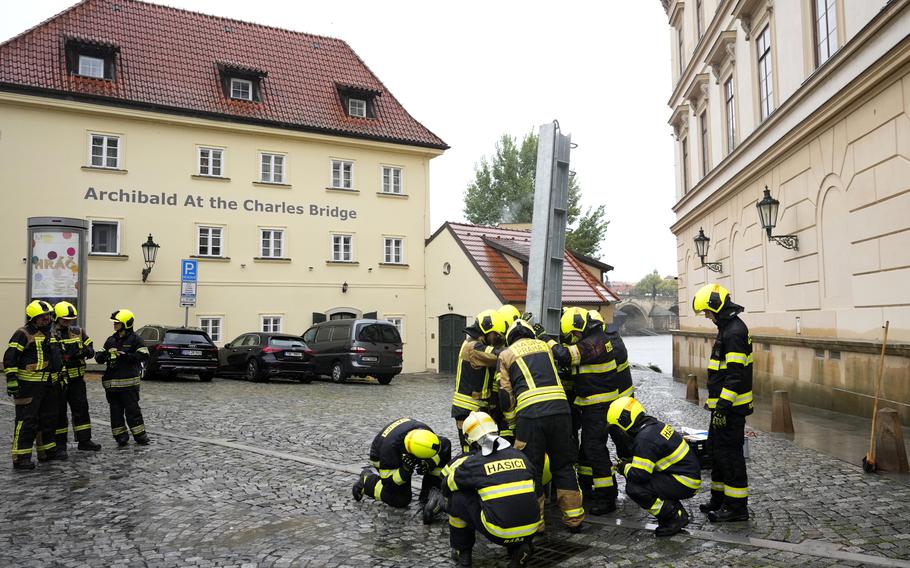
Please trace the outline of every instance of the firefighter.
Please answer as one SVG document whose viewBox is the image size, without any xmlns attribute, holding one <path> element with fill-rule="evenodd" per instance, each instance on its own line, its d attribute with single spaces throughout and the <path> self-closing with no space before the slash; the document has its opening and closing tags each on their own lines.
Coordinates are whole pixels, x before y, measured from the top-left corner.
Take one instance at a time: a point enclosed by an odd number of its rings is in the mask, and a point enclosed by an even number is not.
<svg viewBox="0 0 910 568">
<path fill-rule="evenodd" d="M 656 517 L 659 522 L 654 534 L 659 537 L 673 536 L 689 523 L 689 516 L 680 501 L 695 496 L 701 484 L 700 463 L 683 437 L 670 426 L 646 414 L 641 404 L 635 398 L 623 397 L 612 402 L 607 413 L 607 422 L 629 434 L 631 439 L 632 460 L 619 460 L 618 469 L 626 479 L 626 493 L 633 501 Z"/>
<path fill-rule="evenodd" d="M 504 319 L 497 310 L 486 310 L 477 315 L 475 323 L 464 330 L 468 337 L 463 343 L 459 352 L 456 380 L 452 403 L 451 415 L 455 419 L 462 450 L 467 453 L 469 446 L 462 433 L 462 423 L 470 412 L 488 408 L 492 392 L 492 377 L 494 373 L 499 350 L 506 327 Z"/>
<path fill-rule="evenodd" d="M 531 540 L 542 522 L 535 490 L 535 471 L 525 454 L 513 448 L 509 442 L 498 435 L 498 428 L 492 417 L 483 412 L 472 412 L 464 422 L 464 433 L 471 445 L 472 453 L 458 458 L 444 469 L 446 480 L 442 490 L 447 496 L 446 510 L 449 515 L 449 535 L 454 558 L 459 566 L 470 566 L 476 530 L 494 543 L 506 547 L 510 558 L 510 567 L 526 566 L 531 553 Z"/>
<path fill-rule="evenodd" d="M 693 308 L 696 313 L 701 312 L 717 326 L 718 330 L 708 366 L 708 394 L 707 405 L 711 412 L 708 443 L 713 459 L 711 497 L 707 503 L 699 506 L 712 522 L 748 521 L 749 517 L 747 504 L 749 491 L 746 466 L 743 452 L 745 417 L 753 413 L 752 370 L 752 340 L 747 326 L 738 316 L 745 308 L 734 303 L 728 291 L 718 284 L 709 284 L 699 289 L 693 300 Z"/>
<path fill-rule="evenodd" d="M 66 459 L 66 454 L 58 453 L 54 439 L 54 427 L 56 415 L 56 383 L 63 368 L 63 358 L 56 339 L 52 332 L 53 307 L 49 303 L 35 299 L 26 306 L 27 323 L 13 334 L 4 355 L 3 363 L 7 384 L 7 394 L 14 398 L 15 410 L 15 423 L 12 444 L 13 467 L 18 470 L 30 470 L 36 467 L 31 458 L 33 444 L 37 443 L 37 452 L 40 461 Z"/>
<path fill-rule="evenodd" d="M 505 410 L 515 410 L 517 415 L 515 448 L 524 452 L 534 467 L 537 493 L 542 518 L 545 499 L 540 478 L 548 454 L 558 504 L 563 514 L 563 522 L 571 532 L 580 532 L 584 518 L 581 493 L 574 468 L 578 453 L 572 437 L 570 407 L 558 376 L 549 345 L 537 338 L 533 327 L 522 318 L 513 322 L 506 334 L 507 347 L 500 355 L 500 391 L 501 407 Z"/>
<path fill-rule="evenodd" d="M 55 335 L 63 353 L 64 370 L 68 383 L 60 394 L 56 427 L 56 441 L 58 453 L 66 450 L 68 438 L 67 406 L 72 410 L 74 438 L 78 441 L 78 450 L 89 451 L 97 451 L 101 449 L 101 445 L 91 440 L 91 425 L 85 380 L 86 359 L 94 357 L 93 340 L 76 324 L 77 312 L 75 306 L 63 300 L 54 306 L 56 318 L 56 331 Z"/>
<path fill-rule="evenodd" d="M 396 508 L 406 508 L 412 499 L 411 478 L 414 472 L 423 476 L 419 501 L 421 505 L 424 523 L 430 523 L 435 514 L 442 511 L 443 497 L 441 493 L 442 467 L 451 460 L 451 443 L 447 438 L 438 436 L 425 423 L 409 418 L 400 418 L 387 425 L 373 440 L 369 456 L 371 467 L 364 468 L 352 488 L 354 500 L 360 501 L 365 494 Z"/>
<path fill-rule="evenodd" d="M 581 433 L 581 446 L 578 468 L 580 483 L 585 492 L 586 509 L 593 515 L 604 515 L 616 510 L 617 485 L 613 466 L 607 446 L 610 430 L 604 418 L 611 402 L 623 396 L 631 396 L 634 391 L 625 348 L 618 336 L 610 338 L 604 330 L 604 321 L 598 312 L 569 307 L 560 318 L 561 334 L 565 345 L 559 345 L 553 340 L 548 341 L 555 360 L 560 366 L 570 367 L 574 385 L 574 405 L 580 413 Z M 617 434 L 613 436 L 618 454 L 629 455 L 624 438 Z"/>
<path fill-rule="evenodd" d="M 139 404 L 140 378 L 141 365 L 148 360 L 149 353 L 143 342 L 133 331 L 134 315 L 130 310 L 120 309 L 110 314 L 115 332 L 104 343 L 103 350 L 97 353 L 95 358 L 98 363 L 106 363 L 106 369 L 101 380 L 110 406 L 112 434 L 119 447 L 126 446 L 131 433 L 137 444 L 147 445 L 150 441 L 145 428 Z"/>
</svg>

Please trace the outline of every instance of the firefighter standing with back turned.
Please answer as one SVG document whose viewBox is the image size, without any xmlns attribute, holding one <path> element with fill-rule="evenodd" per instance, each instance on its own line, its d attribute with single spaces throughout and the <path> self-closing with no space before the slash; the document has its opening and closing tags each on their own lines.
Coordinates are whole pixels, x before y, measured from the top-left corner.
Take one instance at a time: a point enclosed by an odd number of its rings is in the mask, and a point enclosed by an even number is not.
<svg viewBox="0 0 910 568">
<path fill-rule="evenodd" d="M 749 517 L 747 505 L 749 492 L 746 466 L 743 452 L 745 420 L 753 411 L 752 372 L 752 340 L 747 326 L 738 316 L 745 308 L 734 303 L 728 291 L 718 284 L 709 284 L 699 289 L 693 300 L 694 312 L 701 312 L 717 326 L 718 330 L 708 367 L 708 406 L 711 411 L 708 442 L 713 458 L 711 497 L 707 503 L 700 505 L 700 510 L 708 515 L 710 522 L 748 521 Z"/>
<path fill-rule="evenodd" d="M 502 343 L 505 325 L 500 322 L 501 332 L 494 323 L 493 310 L 485 310 L 478 315 L 474 324 L 464 330 L 468 337 L 463 343 L 459 352 L 455 386 L 453 395 L 451 415 L 455 419 L 462 451 L 469 452 L 469 445 L 462 432 L 463 421 L 473 411 L 484 410 L 488 408 L 491 391 L 491 383 L 497 361 L 498 345 Z"/>
<path fill-rule="evenodd" d="M 102 382 L 110 408 L 112 434 L 120 447 L 126 446 L 131 433 L 137 444 L 147 445 L 150 441 L 146 432 L 139 404 L 140 376 L 141 364 L 148 359 L 149 353 L 141 339 L 133 332 L 134 316 L 130 310 L 120 309 L 111 314 L 115 332 L 106 340 L 102 351 L 96 353 L 96 362 L 106 363 L 107 367 L 102 378 Z"/>
<path fill-rule="evenodd" d="M 67 408 L 72 410 L 74 438 L 78 441 L 78 450 L 89 451 L 97 451 L 101 449 L 101 445 L 92 441 L 91 425 L 85 380 L 86 359 L 94 357 L 93 341 L 76 323 L 77 313 L 75 306 L 63 300 L 54 306 L 56 317 L 56 337 L 63 353 L 64 371 L 67 375 L 68 385 L 62 390 L 58 406 L 58 414 L 56 426 L 56 441 L 58 452 L 67 450 L 68 431 Z"/>
</svg>

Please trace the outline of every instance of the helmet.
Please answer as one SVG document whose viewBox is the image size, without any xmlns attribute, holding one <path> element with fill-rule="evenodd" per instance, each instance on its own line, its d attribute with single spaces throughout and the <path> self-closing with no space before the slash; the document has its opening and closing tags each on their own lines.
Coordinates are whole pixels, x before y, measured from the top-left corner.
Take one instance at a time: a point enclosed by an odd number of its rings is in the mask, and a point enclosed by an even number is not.
<svg viewBox="0 0 910 568">
<path fill-rule="evenodd" d="M 518 319 L 511 324 L 505 335 L 507 345 L 511 345 L 520 339 L 525 338 L 534 338 L 536 335 L 532 326 L 526 321 L 522 319 Z"/>
<path fill-rule="evenodd" d="M 130 310 L 124 309 L 119 309 L 111 314 L 111 321 L 122 323 L 126 329 L 132 329 L 134 322 L 134 314 Z"/>
<path fill-rule="evenodd" d="M 693 308 L 696 313 L 707 310 L 718 313 L 730 299 L 728 290 L 718 284 L 707 284 L 698 290 L 693 299 Z"/>
<path fill-rule="evenodd" d="M 28 304 L 25 311 L 28 320 L 30 321 L 39 316 L 47 314 L 54 314 L 54 308 L 47 302 L 40 300 L 34 300 Z"/>
<path fill-rule="evenodd" d="M 405 437 L 404 442 L 405 450 L 409 453 L 421 459 L 425 459 L 430 458 L 437 454 L 440 448 L 440 441 L 436 434 L 429 430 L 425 429 L 415 429 L 408 432 Z"/>
<path fill-rule="evenodd" d="M 477 315 L 476 319 L 476 323 L 482 334 L 494 332 L 505 336 L 507 325 L 506 320 L 500 312 L 496 310 L 484 310 Z"/>
<path fill-rule="evenodd" d="M 588 313 L 583 308 L 573 307 L 565 310 L 562 315 L 560 321 L 560 325 L 561 333 L 564 338 L 570 338 L 573 331 L 584 332 L 587 325 Z"/>
<path fill-rule="evenodd" d="M 602 326 L 605 323 L 602 315 L 596 310 L 588 310 L 587 314 L 587 318 L 588 322 L 599 322 Z"/>
<path fill-rule="evenodd" d="M 521 312 L 514 306 L 510 304 L 504 304 L 498 310 L 505 320 L 507 324 L 511 324 L 514 320 L 521 319 Z"/>
<path fill-rule="evenodd" d="M 489 434 L 498 434 L 498 427 L 496 423 L 490 415 L 481 411 L 472 411 L 464 421 L 462 427 L 463 432 L 468 441 L 472 443 L 477 443 L 485 436 Z"/>
<path fill-rule="evenodd" d="M 622 397 L 612 402 L 607 413 L 607 421 L 609 425 L 620 427 L 623 431 L 628 431 L 640 415 L 644 414 L 644 409 L 640 403 L 635 399 L 631 397 Z"/>
<path fill-rule="evenodd" d="M 61 301 L 54 305 L 54 311 L 57 319 L 75 319 L 77 316 L 77 311 L 74 305 L 65 301 Z"/>
</svg>

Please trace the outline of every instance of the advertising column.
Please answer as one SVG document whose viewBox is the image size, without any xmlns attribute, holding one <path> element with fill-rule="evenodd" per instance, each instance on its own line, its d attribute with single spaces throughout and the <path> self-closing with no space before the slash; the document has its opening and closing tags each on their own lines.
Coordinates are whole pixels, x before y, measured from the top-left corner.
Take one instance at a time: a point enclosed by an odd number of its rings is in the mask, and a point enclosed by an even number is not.
<svg viewBox="0 0 910 568">
<path fill-rule="evenodd" d="M 76 307 L 78 314 L 78 324 L 84 327 L 85 309 L 85 285 L 87 277 L 87 221 L 80 219 L 52 217 L 32 217 L 27 219 L 28 235 L 28 262 L 26 292 L 26 303 L 38 299 L 54 304 L 60 301 L 68 301 Z"/>
</svg>

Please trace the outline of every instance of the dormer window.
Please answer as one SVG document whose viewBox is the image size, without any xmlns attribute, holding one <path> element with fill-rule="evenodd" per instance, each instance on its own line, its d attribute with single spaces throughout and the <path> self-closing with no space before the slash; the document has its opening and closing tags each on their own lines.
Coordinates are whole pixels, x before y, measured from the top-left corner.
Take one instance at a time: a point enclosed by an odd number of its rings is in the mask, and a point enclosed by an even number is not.
<svg viewBox="0 0 910 568">
<path fill-rule="evenodd" d="M 71 37 L 66 40 L 65 48 L 67 68 L 70 74 L 88 78 L 114 81 L 115 77 L 115 64 L 116 56 L 119 50 L 118 46 L 107 42 L 88 39 Z"/>
<path fill-rule="evenodd" d="M 343 110 L 348 116 L 360 118 L 376 118 L 376 99 L 382 92 L 372 88 L 339 84 L 336 84 Z"/>
<path fill-rule="evenodd" d="M 261 101 L 263 82 L 267 75 L 265 71 L 233 63 L 217 63 L 224 95 L 231 100 L 257 102 Z"/>
<path fill-rule="evenodd" d="M 230 81 L 230 98 L 251 101 L 253 100 L 253 82 L 247 79 L 231 78 Z"/>
<path fill-rule="evenodd" d="M 103 58 L 86 55 L 78 55 L 78 69 L 77 74 L 81 76 L 103 79 L 105 78 L 104 69 L 105 63 Z"/>
<path fill-rule="evenodd" d="M 367 114 L 367 101 L 362 99 L 352 98 L 348 98 L 348 113 L 350 116 L 366 118 Z"/>
</svg>

